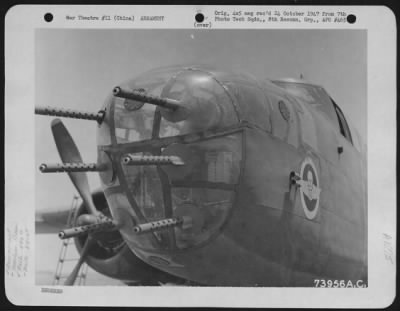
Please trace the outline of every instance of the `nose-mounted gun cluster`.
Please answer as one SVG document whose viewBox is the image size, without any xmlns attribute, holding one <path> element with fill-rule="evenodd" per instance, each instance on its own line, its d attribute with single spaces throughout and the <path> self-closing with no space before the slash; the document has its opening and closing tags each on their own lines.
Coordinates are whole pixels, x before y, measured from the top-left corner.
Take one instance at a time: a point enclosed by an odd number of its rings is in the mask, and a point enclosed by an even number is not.
<svg viewBox="0 0 400 311">
<path fill-rule="evenodd" d="M 52 132 L 61 158 L 63 162 L 61 163 L 48 164 L 44 163 L 39 166 L 39 170 L 43 173 L 50 173 L 67 172 L 69 176 L 80 194 L 87 208 L 91 214 L 96 216 L 92 223 L 72 228 L 65 229 L 59 233 L 59 238 L 64 239 L 99 232 L 118 230 L 119 225 L 116 221 L 102 215 L 97 210 L 92 201 L 86 175 L 81 173 L 88 172 L 100 172 L 108 169 L 107 165 L 99 165 L 95 163 L 83 163 L 78 149 L 69 133 L 63 124 L 58 118 L 52 121 Z M 113 90 L 113 96 L 158 106 L 169 112 L 176 113 L 178 119 L 182 120 L 188 116 L 188 110 L 177 100 L 148 95 L 143 92 L 127 90 L 116 86 Z M 106 110 L 101 110 L 96 113 L 67 109 L 47 107 L 35 107 L 35 114 L 97 121 L 100 125 L 106 116 Z M 170 165 L 181 166 L 185 164 L 181 158 L 177 156 L 153 156 L 130 154 L 129 153 L 122 156 L 122 163 L 125 165 Z M 179 218 L 168 218 L 138 225 L 134 227 L 134 233 L 141 234 L 148 232 L 152 232 L 178 226 L 189 226 L 191 221 L 189 219 Z"/>
<path fill-rule="evenodd" d="M 73 139 L 60 119 L 54 119 L 50 127 L 61 159 L 60 163 L 42 163 L 38 169 L 43 173 L 67 173 L 84 203 L 78 208 L 71 228 L 66 228 L 58 233 L 61 239 L 74 238 L 81 255 L 80 265 L 84 261 L 90 262 L 95 250 L 102 255 L 110 250 L 117 241 L 132 251 L 144 249 L 150 252 L 161 250 L 169 252 L 190 249 L 212 239 L 220 233 L 235 199 L 235 185 L 239 182 L 239 178 L 243 144 L 237 102 L 231 89 L 211 73 L 197 68 L 184 68 L 155 71 L 125 82 L 113 88 L 100 111 L 92 112 L 46 107 L 35 107 L 35 114 L 97 121 L 97 161 L 85 163 Z M 86 172 L 99 172 L 104 197 L 101 201 L 90 190 Z M 74 269 L 69 281 L 73 280 L 78 269 Z"/>
</svg>

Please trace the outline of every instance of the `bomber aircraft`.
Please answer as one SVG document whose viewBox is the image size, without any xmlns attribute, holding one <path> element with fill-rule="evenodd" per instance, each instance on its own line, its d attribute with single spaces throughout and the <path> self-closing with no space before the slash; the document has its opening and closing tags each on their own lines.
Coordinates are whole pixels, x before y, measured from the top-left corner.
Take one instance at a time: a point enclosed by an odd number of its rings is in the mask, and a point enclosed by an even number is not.
<svg viewBox="0 0 400 311">
<path fill-rule="evenodd" d="M 174 66 L 149 71 L 112 89 L 100 110 L 95 113 L 47 107 L 35 107 L 35 114 L 92 120 L 97 122 L 97 161 L 85 164 L 72 138 L 61 120 L 57 118 L 52 121 L 51 128 L 61 160 L 58 164 L 41 164 L 39 168 L 42 173 L 66 172 L 83 200 L 69 228 L 60 228 L 59 237 L 63 239 L 73 238 L 80 255 L 78 263 L 65 281 L 65 285 L 74 285 L 80 266 L 85 262 L 101 274 L 121 280 L 128 284 L 151 285 L 167 283 L 206 286 L 314 286 L 314 279 L 359 280 L 367 281 L 367 237 L 366 148 L 357 132 L 347 121 L 341 109 L 322 87 L 300 79 L 258 80 L 247 74 L 225 72 L 206 66 Z M 66 223 L 66 211 L 55 210 L 41 217 L 51 225 Z M 98 172 L 103 187 L 100 191 L 90 191 L 86 172 Z"/>
</svg>

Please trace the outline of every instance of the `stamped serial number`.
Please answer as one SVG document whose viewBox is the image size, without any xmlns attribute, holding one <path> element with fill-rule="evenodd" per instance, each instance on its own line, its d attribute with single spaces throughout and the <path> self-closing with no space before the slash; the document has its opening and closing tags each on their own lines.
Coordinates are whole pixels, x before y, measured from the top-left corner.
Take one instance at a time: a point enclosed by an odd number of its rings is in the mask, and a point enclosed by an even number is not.
<svg viewBox="0 0 400 311">
<path fill-rule="evenodd" d="M 58 288 L 46 288 L 42 287 L 41 290 L 41 292 L 46 293 L 51 293 L 62 294 L 63 292 L 63 290 Z"/>
<path fill-rule="evenodd" d="M 315 279 L 314 282 L 314 287 L 325 288 L 363 288 L 367 287 L 363 280 L 341 280 L 321 279 Z"/>
</svg>

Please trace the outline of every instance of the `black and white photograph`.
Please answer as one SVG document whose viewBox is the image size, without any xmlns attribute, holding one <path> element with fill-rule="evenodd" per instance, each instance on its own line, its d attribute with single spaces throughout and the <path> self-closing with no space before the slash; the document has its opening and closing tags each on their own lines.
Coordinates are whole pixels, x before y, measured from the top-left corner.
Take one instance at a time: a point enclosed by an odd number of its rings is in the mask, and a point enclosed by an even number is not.
<svg viewBox="0 0 400 311">
<path fill-rule="evenodd" d="M 36 76 L 35 159 L 38 168 L 36 174 L 37 247 L 45 249 L 54 240 L 54 255 L 37 252 L 37 281 L 49 285 L 54 277 L 56 284 L 72 285 L 97 279 L 96 272 L 122 284 L 135 285 L 256 286 L 315 287 L 314 280 L 333 279 L 367 286 L 366 108 L 366 32 L 361 30 L 214 30 L 209 32 L 188 30 L 40 30 L 36 30 Z M 55 226 L 53 235 L 42 234 L 41 227 Z M 83 200 L 72 200 L 76 193 Z M 75 245 L 79 254 L 69 250 Z"/>
<path fill-rule="evenodd" d="M 395 273 L 395 132 L 395 74 L 394 70 L 395 25 L 388 9 L 321 7 L 180 7 L 121 6 L 63 7 L 19 6 L 6 16 L 6 126 L 5 277 L 8 300 L 26 304 L 111 306 L 334 307 L 387 306 L 393 298 Z M 382 23 L 368 22 L 368 14 L 384 17 Z M 108 297 L 119 297 L 114 303 Z"/>
</svg>

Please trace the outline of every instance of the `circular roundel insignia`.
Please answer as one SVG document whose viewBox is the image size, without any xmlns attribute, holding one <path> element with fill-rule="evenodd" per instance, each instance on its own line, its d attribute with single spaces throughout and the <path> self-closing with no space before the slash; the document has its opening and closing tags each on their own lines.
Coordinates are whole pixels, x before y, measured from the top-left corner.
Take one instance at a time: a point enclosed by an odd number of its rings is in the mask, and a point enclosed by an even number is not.
<svg viewBox="0 0 400 311">
<path fill-rule="evenodd" d="M 320 192 L 321 192 L 318 175 L 316 168 L 311 158 L 306 158 L 301 165 L 300 178 L 298 182 L 300 186 L 300 194 L 302 206 L 306 216 L 309 219 L 313 219 L 316 217 L 319 207 Z"/>
</svg>

